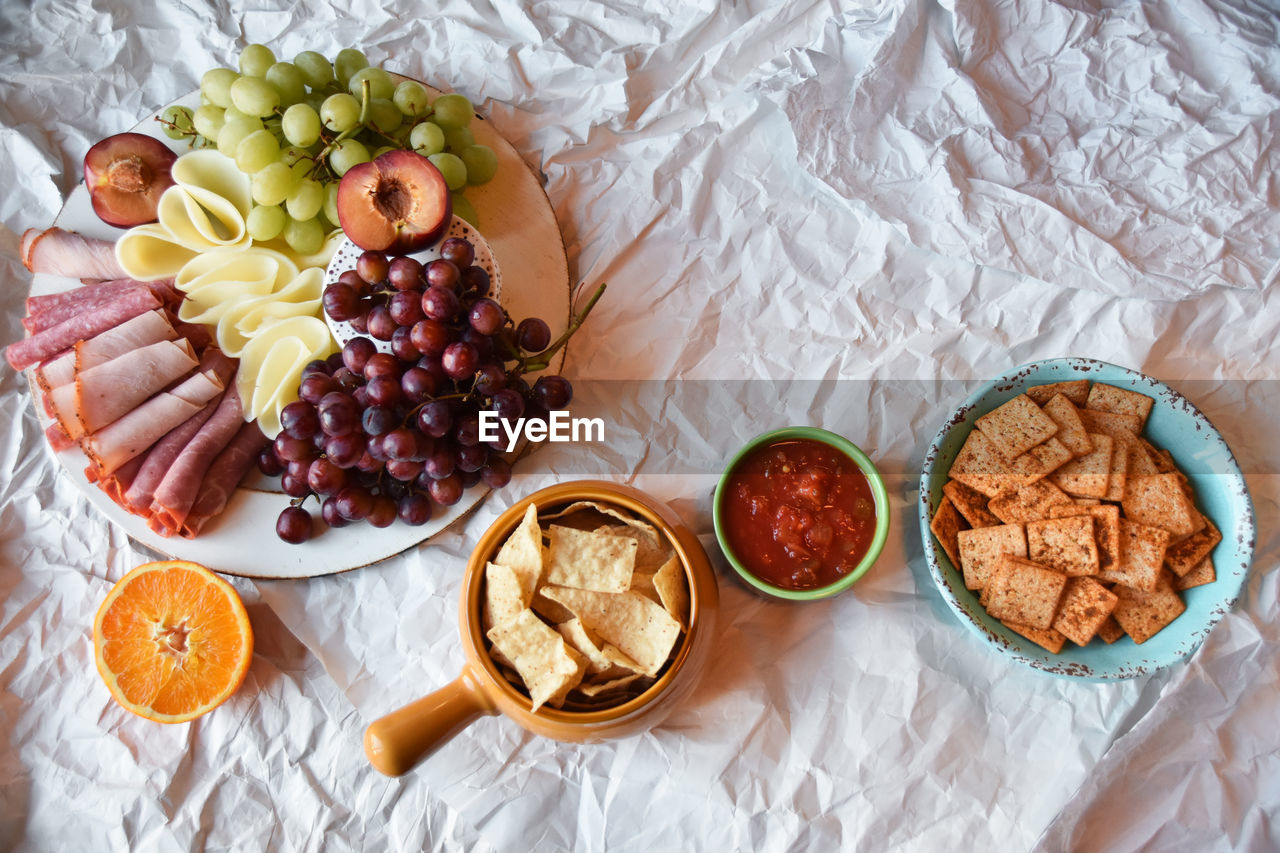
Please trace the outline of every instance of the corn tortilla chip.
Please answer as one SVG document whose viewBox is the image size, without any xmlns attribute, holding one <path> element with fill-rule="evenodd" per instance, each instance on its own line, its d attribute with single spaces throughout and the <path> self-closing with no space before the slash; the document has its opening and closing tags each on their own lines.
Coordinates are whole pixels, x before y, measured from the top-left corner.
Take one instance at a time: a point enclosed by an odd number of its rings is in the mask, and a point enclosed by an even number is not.
<svg viewBox="0 0 1280 853">
<path fill-rule="evenodd" d="M 543 554 L 541 533 L 536 506 L 530 503 L 519 525 L 502 545 L 492 562 L 507 566 L 515 572 L 530 595 L 541 579 L 543 568 Z"/>
<path fill-rule="evenodd" d="M 652 583 L 658 593 L 660 602 L 670 615 L 678 621 L 682 629 L 687 630 L 689 626 L 690 610 L 690 597 L 686 577 L 678 558 L 673 555 L 653 576 Z"/>
<path fill-rule="evenodd" d="M 590 631 L 576 617 L 566 622 L 555 625 L 556 629 L 569 645 L 581 654 L 587 661 L 587 674 L 594 675 L 620 668 L 634 673 L 639 671 L 639 666 L 611 644 L 604 642 Z"/>
<path fill-rule="evenodd" d="M 629 589 L 635 564 L 637 545 L 635 539 L 556 525 L 550 525 L 550 557 L 545 572 L 545 583 L 554 586 L 564 586 L 610 593 L 623 593 Z"/>
<path fill-rule="evenodd" d="M 656 676 L 669 657 L 681 632 L 680 625 L 664 608 L 633 592 L 611 593 L 557 586 L 546 586 L 540 592 L 548 598 L 559 602 L 575 614 L 585 626 L 606 641 L 612 644 L 638 664 L 645 675 Z"/>
<path fill-rule="evenodd" d="M 586 659 L 566 644 L 563 638 L 539 619 L 531 610 L 525 609 L 508 622 L 494 627 L 487 634 L 490 641 L 514 666 L 530 695 L 533 712 L 546 703 L 560 701 L 580 682 L 587 667 Z"/>
<path fill-rule="evenodd" d="M 530 605 L 532 596 L 531 589 L 527 596 L 520 580 L 513 569 L 502 564 L 488 563 L 485 569 L 485 589 L 483 609 L 483 625 L 486 632 L 492 628 L 510 621 Z"/>
</svg>

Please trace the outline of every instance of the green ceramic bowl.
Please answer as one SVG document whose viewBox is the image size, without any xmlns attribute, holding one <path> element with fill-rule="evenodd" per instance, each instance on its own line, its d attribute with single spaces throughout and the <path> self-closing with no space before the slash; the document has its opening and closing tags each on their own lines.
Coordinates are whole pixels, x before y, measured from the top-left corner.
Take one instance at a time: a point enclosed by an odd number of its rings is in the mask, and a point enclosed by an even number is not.
<svg viewBox="0 0 1280 853">
<path fill-rule="evenodd" d="M 727 561 L 744 583 L 765 596 L 792 601 L 813 601 L 836 595 L 850 588 L 875 563 L 887 539 L 890 523 L 890 510 L 888 494 L 882 478 L 874 463 L 859 447 L 841 436 L 816 427 L 791 427 L 762 434 L 748 443 L 732 457 L 718 483 L 713 500 L 713 522 L 718 543 Z M 788 439 L 809 439 L 825 444 L 840 451 L 853 460 L 867 478 L 875 503 L 876 528 L 868 550 L 854 570 L 833 583 L 825 586 L 800 590 L 787 589 L 765 582 L 753 574 L 738 558 L 729 544 L 724 522 L 724 500 L 729 477 L 745 456 L 764 445 Z"/>
</svg>

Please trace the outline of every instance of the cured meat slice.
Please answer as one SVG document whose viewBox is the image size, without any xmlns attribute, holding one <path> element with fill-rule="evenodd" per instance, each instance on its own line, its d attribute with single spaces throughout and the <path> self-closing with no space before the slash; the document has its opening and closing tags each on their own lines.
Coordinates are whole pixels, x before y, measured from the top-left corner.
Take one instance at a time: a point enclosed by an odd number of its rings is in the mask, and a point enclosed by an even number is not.
<svg viewBox="0 0 1280 853">
<path fill-rule="evenodd" d="M 24 265 L 32 272 L 83 279 L 108 280 L 127 278 L 127 274 L 116 259 L 114 242 L 86 237 L 77 233 L 54 227 L 45 230 L 29 229 L 22 236 L 20 248 Z"/>
<path fill-rule="evenodd" d="M 86 475 L 92 481 L 96 481 L 100 489 L 106 493 L 115 503 L 123 506 L 124 494 L 135 480 L 143 461 L 143 457 L 136 457 L 107 476 L 99 478 L 97 468 L 91 464 L 86 470 Z"/>
<path fill-rule="evenodd" d="M 73 347 L 77 342 L 86 340 L 137 316 L 161 307 L 161 303 L 151 290 L 127 294 L 96 311 L 75 316 L 39 333 L 11 344 L 5 350 L 6 359 L 15 370 L 22 371 Z"/>
<path fill-rule="evenodd" d="M 87 369 L 77 369 L 74 384 L 53 389 L 49 395 L 54 404 L 59 421 L 73 438 L 94 433 L 134 410 L 149 398 L 196 367 L 197 361 L 190 345 L 186 340 L 160 342 L 139 348 Z M 71 407 L 67 406 L 68 390 L 71 394 Z"/>
<path fill-rule="evenodd" d="M 216 457 L 232 440 L 244 422 L 240 397 L 231 383 L 214 413 L 179 455 L 156 490 L 148 523 L 151 528 L 162 535 L 169 536 L 180 531 L 185 520 L 199 493 L 205 474 Z"/>
<path fill-rule="evenodd" d="M 54 451 L 58 452 L 69 449 L 76 446 L 76 441 L 70 438 L 56 421 L 45 428 L 46 438 Z"/>
<path fill-rule="evenodd" d="M 139 348 L 167 340 L 174 340 L 179 336 L 164 311 L 157 310 L 142 314 L 77 345 L 75 349 L 63 353 L 35 369 L 35 378 L 40 388 L 47 393 L 54 388 L 71 383 L 74 379 L 77 360 L 82 370 L 101 364 Z"/>
<path fill-rule="evenodd" d="M 179 531 L 183 537 L 190 538 L 197 536 L 206 523 L 223 511 L 240 481 L 253 466 L 259 453 L 271 441 L 262 432 L 255 421 L 244 424 L 233 439 L 214 460 L 207 471 L 197 497 Z"/>
<path fill-rule="evenodd" d="M 28 332 L 34 333 L 84 311 L 85 307 L 104 304 L 121 292 L 148 286 L 130 279 L 123 279 L 76 287 L 59 293 L 27 297 L 26 303 L 26 317 L 22 322 Z"/>
<path fill-rule="evenodd" d="M 104 477 L 148 449 L 169 432 L 197 414 L 224 391 L 232 371 L 225 356 L 214 350 L 215 355 L 206 354 L 200 370 L 172 389 L 155 395 L 104 428 L 87 437 L 82 443 L 83 449 L 97 467 L 100 477 Z"/>
</svg>

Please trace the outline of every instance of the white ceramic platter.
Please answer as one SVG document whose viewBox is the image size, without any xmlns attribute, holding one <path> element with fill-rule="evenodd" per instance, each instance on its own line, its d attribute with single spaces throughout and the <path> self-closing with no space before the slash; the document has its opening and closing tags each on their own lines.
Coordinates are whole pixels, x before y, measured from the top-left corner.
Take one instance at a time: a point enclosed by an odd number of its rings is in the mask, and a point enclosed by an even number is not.
<svg viewBox="0 0 1280 853">
<path fill-rule="evenodd" d="M 472 510 L 488 491 L 482 484 L 469 489 L 458 504 L 438 511 L 428 524 L 416 528 L 397 522 L 384 530 L 361 524 L 330 530 L 317 522 L 318 535 L 302 545 L 286 544 L 274 535 L 275 520 L 289 500 L 255 472 L 236 492 L 223 514 L 208 523 L 197 539 L 165 538 L 150 530 L 143 519 L 123 511 L 85 477 L 86 458 L 76 449 L 54 454 L 69 480 L 104 514 L 142 544 L 170 558 L 193 560 L 222 573 L 259 578 L 302 578 L 332 574 L 372 564 L 423 542 Z M 477 210 L 485 239 L 503 272 L 501 302 L 515 319 L 536 315 L 547 321 L 555 338 L 567 327 L 570 310 L 570 287 L 566 255 L 554 213 L 537 176 L 488 122 L 478 118 L 471 125 L 476 141 L 492 148 L 500 161 L 496 178 L 488 184 L 467 189 L 465 194 Z M 72 192 L 54 224 L 93 237 L 114 240 L 123 232 L 101 222 L 93 212 L 83 182 Z M 31 291 L 33 295 L 52 293 L 80 285 L 76 280 L 36 274 Z M 150 115 L 133 130 L 158 138 L 181 153 L 186 145 L 166 138 Z M 198 92 L 177 101 L 191 108 L 199 105 Z M 314 500 L 307 505 L 318 515 Z"/>
</svg>

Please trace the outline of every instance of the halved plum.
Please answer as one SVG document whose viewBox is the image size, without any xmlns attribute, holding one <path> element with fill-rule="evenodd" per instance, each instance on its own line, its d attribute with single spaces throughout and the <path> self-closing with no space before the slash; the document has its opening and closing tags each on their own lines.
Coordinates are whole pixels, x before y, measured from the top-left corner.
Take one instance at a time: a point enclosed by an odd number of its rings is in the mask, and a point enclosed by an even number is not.
<svg viewBox="0 0 1280 853">
<path fill-rule="evenodd" d="M 131 132 L 113 135 L 102 140 L 89 149 L 84 161 L 84 176 L 95 213 L 107 224 L 124 228 L 155 221 L 157 217 L 157 206 L 162 193 L 174 183 L 170 172 L 177 155 L 157 139 L 141 134 Z"/>
<path fill-rule="evenodd" d="M 409 150 L 395 150 L 383 154 L 372 161 L 354 166 L 342 177 L 337 194 L 337 210 L 341 227 L 349 239 L 362 249 L 403 255 L 418 251 L 438 241 L 445 234 L 452 216 L 452 206 L 447 184 L 438 169 L 424 156 Z"/>
</svg>

